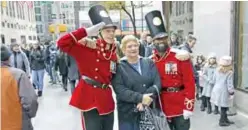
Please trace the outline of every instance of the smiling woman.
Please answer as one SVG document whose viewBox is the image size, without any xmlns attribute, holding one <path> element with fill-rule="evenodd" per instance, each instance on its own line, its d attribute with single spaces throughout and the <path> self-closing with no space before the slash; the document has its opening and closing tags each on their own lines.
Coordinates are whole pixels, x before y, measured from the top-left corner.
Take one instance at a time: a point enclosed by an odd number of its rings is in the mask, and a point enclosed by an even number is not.
<svg viewBox="0 0 248 130">
<path fill-rule="evenodd" d="M 139 52 L 139 43 L 136 37 L 132 35 L 128 35 L 124 37 L 121 44 L 121 48 L 123 52 L 129 61 L 130 60 L 132 62 L 136 62 L 138 60 Z"/>
</svg>

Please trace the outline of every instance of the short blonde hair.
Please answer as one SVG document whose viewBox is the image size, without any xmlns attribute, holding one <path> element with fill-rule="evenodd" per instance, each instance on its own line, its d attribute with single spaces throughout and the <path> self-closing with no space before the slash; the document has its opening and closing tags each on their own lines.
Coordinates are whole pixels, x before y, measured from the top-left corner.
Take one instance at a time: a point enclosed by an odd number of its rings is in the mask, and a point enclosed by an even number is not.
<svg viewBox="0 0 248 130">
<path fill-rule="evenodd" d="M 126 37 L 125 35 L 123 39 L 122 39 L 120 47 L 122 51 L 125 50 L 126 46 L 128 42 L 133 41 L 139 44 L 139 42 L 137 38 L 135 36 L 131 35 L 126 35 Z"/>
</svg>

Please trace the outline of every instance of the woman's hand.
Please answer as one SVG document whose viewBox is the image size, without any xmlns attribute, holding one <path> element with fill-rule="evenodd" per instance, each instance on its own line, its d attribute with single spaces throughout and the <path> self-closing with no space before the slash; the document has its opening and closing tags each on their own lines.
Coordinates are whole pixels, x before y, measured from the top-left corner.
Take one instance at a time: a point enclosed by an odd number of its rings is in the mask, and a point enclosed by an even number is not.
<svg viewBox="0 0 248 130">
<path fill-rule="evenodd" d="M 144 107 L 142 103 L 139 103 L 136 108 L 139 110 L 137 111 L 144 111 Z"/>
</svg>

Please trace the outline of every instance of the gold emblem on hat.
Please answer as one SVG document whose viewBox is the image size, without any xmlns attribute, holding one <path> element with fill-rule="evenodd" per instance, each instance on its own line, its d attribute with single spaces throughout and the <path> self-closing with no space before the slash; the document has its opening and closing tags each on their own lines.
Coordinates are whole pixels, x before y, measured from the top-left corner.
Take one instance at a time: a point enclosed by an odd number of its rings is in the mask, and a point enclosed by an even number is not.
<svg viewBox="0 0 248 130">
<path fill-rule="evenodd" d="M 162 23 L 161 19 L 158 17 L 154 17 L 153 20 L 153 24 L 157 26 L 160 26 Z"/>
<path fill-rule="evenodd" d="M 105 17 L 109 17 L 108 13 L 104 10 L 102 10 L 99 12 L 100 16 Z"/>
</svg>

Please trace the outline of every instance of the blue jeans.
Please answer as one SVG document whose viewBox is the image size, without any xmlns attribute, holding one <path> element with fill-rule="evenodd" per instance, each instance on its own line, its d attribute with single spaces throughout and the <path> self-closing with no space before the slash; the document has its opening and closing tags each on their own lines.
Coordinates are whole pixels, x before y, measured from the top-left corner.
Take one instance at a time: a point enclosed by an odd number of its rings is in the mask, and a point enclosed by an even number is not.
<svg viewBox="0 0 248 130">
<path fill-rule="evenodd" d="M 32 70 L 32 80 L 36 87 L 37 87 L 38 91 L 42 91 L 43 90 L 44 78 L 45 69 L 41 69 L 43 70 Z"/>
<path fill-rule="evenodd" d="M 135 122 L 129 121 L 119 121 L 119 130 L 139 130 L 139 126 L 137 122 L 133 121 Z"/>
</svg>

